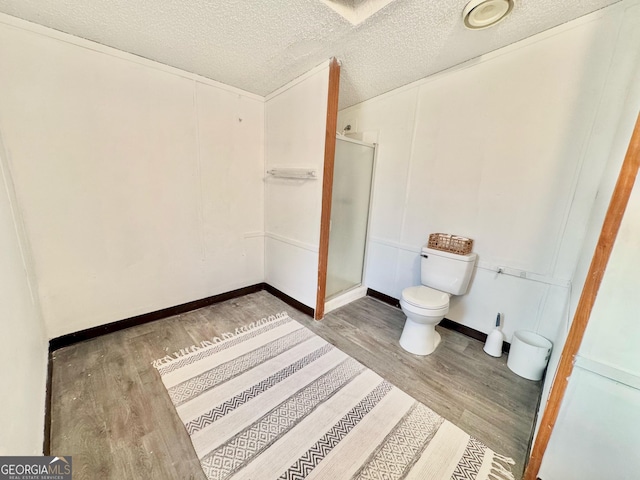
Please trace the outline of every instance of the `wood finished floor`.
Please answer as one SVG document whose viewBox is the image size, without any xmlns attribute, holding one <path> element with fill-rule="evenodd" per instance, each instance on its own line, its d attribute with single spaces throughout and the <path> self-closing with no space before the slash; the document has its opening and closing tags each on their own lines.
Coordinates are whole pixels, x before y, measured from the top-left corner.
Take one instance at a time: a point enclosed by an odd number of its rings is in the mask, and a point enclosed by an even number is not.
<svg viewBox="0 0 640 480">
<path fill-rule="evenodd" d="M 323 321 L 317 322 L 266 292 L 262 291 L 195 311 L 107 335 L 58 350 L 53 353 L 51 455 L 73 455 L 74 479 L 205 479 L 187 433 L 173 407 L 157 372 L 151 365 L 152 360 L 272 314 L 287 310 L 289 315 L 495 450 L 515 459 L 514 474 L 521 476 L 542 383 L 522 379 L 508 370 L 505 356 L 499 359 L 487 356 L 482 350 L 482 343 L 458 333 L 438 327 L 443 341 L 434 354 L 427 357 L 414 356 L 400 349 L 398 341 L 405 319 L 401 311 L 369 297 L 358 300 L 327 315 Z"/>
</svg>

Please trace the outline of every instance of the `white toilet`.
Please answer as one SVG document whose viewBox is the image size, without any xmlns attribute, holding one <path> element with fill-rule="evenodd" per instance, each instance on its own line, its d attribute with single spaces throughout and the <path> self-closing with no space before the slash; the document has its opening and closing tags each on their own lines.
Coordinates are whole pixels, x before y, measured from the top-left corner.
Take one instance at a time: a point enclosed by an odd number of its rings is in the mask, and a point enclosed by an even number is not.
<svg viewBox="0 0 640 480">
<path fill-rule="evenodd" d="M 425 246 L 422 250 L 421 257 L 421 285 L 409 287 L 403 290 L 400 305 L 407 318 L 400 340 L 401 347 L 411 353 L 418 355 L 429 355 L 434 351 L 440 342 L 440 335 L 434 328 L 445 316 L 449 310 L 449 295 L 461 295 L 466 294 L 477 256 L 473 253 L 462 255 L 432 249 Z"/>
</svg>

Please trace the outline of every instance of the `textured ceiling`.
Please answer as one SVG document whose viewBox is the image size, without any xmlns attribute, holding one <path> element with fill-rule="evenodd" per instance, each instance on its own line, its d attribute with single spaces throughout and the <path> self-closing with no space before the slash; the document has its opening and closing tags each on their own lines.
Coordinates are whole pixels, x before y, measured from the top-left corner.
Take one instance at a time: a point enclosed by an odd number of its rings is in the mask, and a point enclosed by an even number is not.
<svg viewBox="0 0 640 480">
<path fill-rule="evenodd" d="M 264 96 L 333 56 L 342 61 L 340 108 L 357 103 L 609 5 L 617 0 L 517 0 L 512 14 L 497 26 L 481 31 L 471 31 L 464 28 L 460 14 L 468 0 L 395 0 L 356 27 L 319 0 L 62 0 L 0 0 L 0 12 L 21 18 L 213 79 Z"/>
</svg>

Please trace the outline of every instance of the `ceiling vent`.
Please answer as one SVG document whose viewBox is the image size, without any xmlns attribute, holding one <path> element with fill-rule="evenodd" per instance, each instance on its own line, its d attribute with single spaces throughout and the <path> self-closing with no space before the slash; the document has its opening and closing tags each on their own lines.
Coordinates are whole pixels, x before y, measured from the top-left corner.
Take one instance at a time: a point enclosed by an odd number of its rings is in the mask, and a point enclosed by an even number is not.
<svg viewBox="0 0 640 480">
<path fill-rule="evenodd" d="M 357 25 L 361 23 L 368 18 L 392 2 L 394 0 L 321 0 L 323 3 L 331 8 L 352 24 Z"/>
<path fill-rule="evenodd" d="M 472 0 L 466 6 L 463 11 L 463 20 L 466 27 L 470 29 L 484 29 L 496 24 L 502 20 L 512 11 L 514 4 L 514 0 Z"/>
</svg>

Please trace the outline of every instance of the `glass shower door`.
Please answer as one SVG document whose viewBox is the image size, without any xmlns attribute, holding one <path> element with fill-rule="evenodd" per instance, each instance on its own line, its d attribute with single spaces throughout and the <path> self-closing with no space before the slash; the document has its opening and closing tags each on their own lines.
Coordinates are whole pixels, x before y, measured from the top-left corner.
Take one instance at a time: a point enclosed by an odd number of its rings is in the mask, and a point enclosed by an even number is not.
<svg viewBox="0 0 640 480">
<path fill-rule="evenodd" d="M 334 172 L 327 272 L 326 300 L 362 284 L 363 272 L 374 158 L 375 150 L 374 146 L 353 140 L 337 138 L 334 168 Z"/>
</svg>

